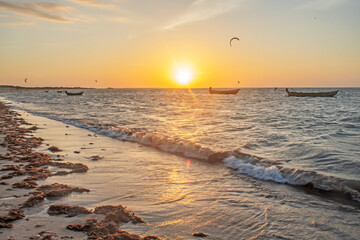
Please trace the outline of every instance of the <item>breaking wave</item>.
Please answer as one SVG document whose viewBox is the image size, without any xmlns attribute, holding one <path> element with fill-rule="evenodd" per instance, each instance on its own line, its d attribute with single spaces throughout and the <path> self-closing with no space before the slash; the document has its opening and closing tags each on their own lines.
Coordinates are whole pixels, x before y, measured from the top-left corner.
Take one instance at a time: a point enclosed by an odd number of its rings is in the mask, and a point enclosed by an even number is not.
<svg viewBox="0 0 360 240">
<path fill-rule="evenodd" d="M 312 171 L 308 171 L 300 169 L 283 167 L 268 160 L 236 150 L 221 151 L 217 151 L 205 146 L 186 140 L 167 136 L 144 129 L 138 129 L 120 128 L 116 126 L 109 125 L 95 124 L 90 122 L 80 123 L 77 119 L 67 120 L 45 114 L 40 114 L 32 111 L 33 114 L 42 116 L 91 131 L 98 134 L 125 141 L 133 142 L 159 149 L 159 150 L 180 156 L 192 158 L 210 162 L 223 162 L 228 167 L 241 174 L 245 174 L 254 178 L 285 184 L 300 186 L 305 186 L 324 191 L 338 193 L 346 198 L 360 203 L 360 182 L 356 180 L 349 180 L 322 174 Z M 29 110 L 19 108 L 22 110 L 28 111 Z"/>
<path fill-rule="evenodd" d="M 93 128 L 89 128 L 83 125 L 78 125 L 78 127 L 82 127 L 102 135 L 126 141 L 135 142 L 144 145 L 156 148 L 162 151 L 185 157 L 193 158 L 210 162 L 219 162 L 223 161 L 226 166 L 235 170 L 239 173 L 244 174 L 259 179 L 285 184 L 310 187 L 328 192 L 335 192 L 340 194 L 355 201 L 360 202 L 360 182 L 353 180 L 349 180 L 325 175 L 312 171 L 308 171 L 299 169 L 289 168 L 273 164 L 272 162 L 262 158 L 235 150 L 229 151 L 216 151 L 212 149 L 190 141 L 178 139 L 151 132 L 141 129 L 134 129 L 110 127 L 110 129 L 103 128 L 99 129 Z"/>
</svg>

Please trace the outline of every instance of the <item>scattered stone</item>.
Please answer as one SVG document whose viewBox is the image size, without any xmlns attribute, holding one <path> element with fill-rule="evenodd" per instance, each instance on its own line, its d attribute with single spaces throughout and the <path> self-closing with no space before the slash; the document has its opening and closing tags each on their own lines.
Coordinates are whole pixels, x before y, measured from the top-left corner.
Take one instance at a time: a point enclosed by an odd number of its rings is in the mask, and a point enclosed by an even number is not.
<svg viewBox="0 0 360 240">
<path fill-rule="evenodd" d="M 0 223 L 6 223 L 10 222 L 24 218 L 24 216 L 23 212 L 19 209 L 13 209 L 11 210 L 10 210 L 7 216 L 0 216 Z"/>
<path fill-rule="evenodd" d="M 54 162 L 50 165 L 55 166 L 61 168 L 73 169 L 72 173 L 81 173 L 86 172 L 88 171 L 88 167 L 85 165 L 80 163 L 76 163 L 64 162 Z"/>
<path fill-rule="evenodd" d="M 51 215 L 58 215 L 65 214 L 69 217 L 72 217 L 81 214 L 90 214 L 93 212 L 83 207 L 77 206 L 73 206 L 58 204 L 55 205 L 51 205 L 48 210 L 48 214 Z"/>
<path fill-rule="evenodd" d="M 11 228 L 14 226 L 11 224 L 5 223 L 1 223 L 0 221 L 0 228 Z"/>
<path fill-rule="evenodd" d="M 71 172 L 65 171 L 59 171 L 55 173 L 54 176 L 64 176 L 69 174 Z"/>
<path fill-rule="evenodd" d="M 59 148 L 55 146 L 52 146 L 47 149 L 50 150 L 52 152 L 58 152 L 62 150 L 60 149 Z"/>
<path fill-rule="evenodd" d="M 37 130 L 39 128 L 37 126 L 33 126 L 33 127 L 27 129 L 32 131 L 34 130 Z"/>
<path fill-rule="evenodd" d="M 38 184 L 33 180 L 30 180 L 26 181 L 18 182 L 14 184 L 13 183 L 13 188 L 18 188 L 31 189 L 37 187 Z"/>
<path fill-rule="evenodd" d="M 193 236 L 198 237 L 206 237 L 210 235 L 203 233 L 199 232 L 201 233 L 193 233 Z"/>
<path fill-rule="evenodd" d="M 91 155 L 90 160 L 95 161 L 97 161 L 102 159 L 104 158 L 97 155 L 93 156 L 92 157 Z"/>
<path fill-rule="evenodd" d="M 161 240 L 161 239 L 155 236 L 153 236 L 149 235 L 151 236 L 147 236 L 142 239 L 144 240 Z"/>
<path fill-rule="evenodd" d="M 79 154 L 81 152 L 79 151 L 74 151 L 74 153 Z"/>
<path fill-rule="evenodd" d="M 142 238 L 138 235 L 134 234 L 132 234 L 126 231 L 120 230 L 118 225 L 112 222 L 99 222 L 94 218 L 89 218 L 91 219 L 87 219 L 85 224 L 83 225 L 78 224 L 68 225 L 66 228 L 73 231 L 81 231 L 86 233 L 89 237 L 88 239 L 114 239 L 135 240 L 139 240 Z"/>
<path fill-rule="evenodd" d="M 1 171 L 17 171 L 21 170 L 19 166 L 15 165 L 9 165 L 1 169 Z"/>
<path fill-rule="evenodd" d="M 62 197 L 68 195 L 73 192 L 78 192 L 80 193 L 85 192 L 89 192 L 90 190 L 85 188 L 75 187 L 71 187 L 67 185 L 63 184 L 55 183 L 54 184 L 48 185 L 43 185 L 36 189 L 34 193 L 36 194 L 41 193 L 43 193 L 47 198 L 52 197 Z"/>
<path fill-rule="evenodd" d="M 52 237 L 56 237 L 56 234 L 52 232 L 45 231 L 41 231 L 40 233 L 33 235 L 28 239 L 33 240 L 49 240 L 56 239 Z"/>
<path fill-rule="evenodd" d="M 133 213 L 130 213 L 126 208 L 121 205 L 115 206 L 110 205 L 106 205 L 104 206 L 96 207 L 94 211 L 94 213 L 106 215 L 104 219 L 104 222 L 114 222 L 118 224 L 121 222 L 124 223 L 130 222 L 130 221 L 135 224 L 138 223 L 144 223 L 144 221 Z"/>
<path fill-rule="evenodd" d="M 42 193 L 40 193 L 35 195 L 34 195 L 28 198 L 22 206 L 22 208 L 32 207 L 43 201 L 44 201 L 45 197 L 46 196 Z"/>
</svg>

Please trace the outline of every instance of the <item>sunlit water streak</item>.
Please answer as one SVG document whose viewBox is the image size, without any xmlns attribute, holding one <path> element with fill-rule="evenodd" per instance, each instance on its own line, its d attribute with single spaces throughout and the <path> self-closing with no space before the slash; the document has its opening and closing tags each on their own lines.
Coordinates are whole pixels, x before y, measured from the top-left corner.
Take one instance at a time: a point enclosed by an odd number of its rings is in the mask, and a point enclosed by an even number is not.
<svg viewBox="0 0 360 240">
<path fill-rule="evenodd" d="M 163 89 L 120 89 L 118 90 L 86 90 L 83 96 L 68 96 L 55 92 L 33 92 L 9 94 L 2 94 L 5 98 L 12 101 L 15 107 L 40 115 L 90 130 L 96 133 L 152 147 L 168 153 L 200 160 L 206 167 L 207 162 L 216 162 L 236 170 L 229 173 L 202 168 L 205 175 L 215 171 L 217 175 L 210 186 L 204 186 L 202 182 L 209 183 L 208 176 L 190 178 L 199 180 L 189 188 L 169 187 L 154 201 L 154 205 L 175 205 L 183 201 L 194 200 L 194 187 L 198 186 L 210 192 L 209 199 L 203 200 L 208 205 L 217 209 L 213 211 L 206 226 L 211 226 L 213 220 L 224 231 L 219 233 L 234 237 L 241 236 L 245 238 L 299 238 L 303 230 L 312 236 L 320 233 L 313 230 L 313 219 L 322 219 L 316 225 L 322 226 L 324 231 L 332 231 L 335 239 L 351 239 L 360 234 L 352 226 L 359 213 L 358 208 L 360 182 L 360 163 L 358 145 L 360 141 L 360 89 L 341 89 L 336 98 L 289 98 L 283 90 L 263 89 L 241 89 L 237 95 L 210 95 L 206 89 L 185 90 Z M 170 170 L 164 162 L 163 170 L 159 170 L 150 180 L 158 184 L 186 185 L 180 172 Z M 180 214 L 184 217 L 182 221 L 195 221 L 191 211 L 174 207 L 172 214 Z M 332 219 L 338 225 L 330 227 L 322 220 L 324 210 L 328 212 L 327 218 L 337 214 L 339 219 Z M 184 223 L 159 222 L 159 230 Z M 304 208 L 312 211 L 311 217 L 301 213 Z M 296 221 L 309 223 L 309 227 L 302 224 L 293 225 Z M 200 211 L 202 221 L 209 213 Z M 339 210 L 337 204 L 353 210 Z M 309 199 L 307 193 L 322 197 Z M 236 230 L 231 226 L 241 226 L 242 230 Z M 308 186 L 292 189 L 290 186 Z M 322 233 L 319 238 L 329 235 Z M 171 220 L 171 215 L 166 215 L 167 219 Z M 224 198 L 219 196 L 223 190 Z M 262 179 L 271 181 L 262 183 Z M 292 229 L 285 229 L 290 224 Z M 197 171 L 196 176 L 202 173 Z"/>
</svg>

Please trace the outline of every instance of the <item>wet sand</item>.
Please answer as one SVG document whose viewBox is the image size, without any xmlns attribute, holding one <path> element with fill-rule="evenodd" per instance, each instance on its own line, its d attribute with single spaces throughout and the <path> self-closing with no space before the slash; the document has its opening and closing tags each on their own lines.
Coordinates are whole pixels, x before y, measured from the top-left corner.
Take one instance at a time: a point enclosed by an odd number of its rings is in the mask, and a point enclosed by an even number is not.
<svg viewBox="0 0 360 240">
<path fill-rule="evenodd" d="M 69 142 L 74 150 L 65 147 L 66 150 L 50 143 L 59 141 L 59 137 L 66 138 L 72 132 L 69 126 L 53 129 L 46 127 L 47 123 L 38 123 L 34 125 L 25 121 L 20 113 L 10 110 L 8 106 L 0 102 L 0 190 L 1 194 L 0 201 L 0 239 L 161 239 L 154 236 L 148 236 L 144 237 L 121 230 L 121 225 L 129 222 L 133 224 L 145 224 L 144 220 L 121 205 L 95 205 L 90 209 L 65 199 L 72 195 L 76 195 L 80 198 L 86 198 L 91 190 L 87 186 L 83 186 L 81 179 L 90 168 L 79 161 L 72 162 L 68 160 L 83 159 L 84 156 L 80 157 L 81 151 L 87 148 L 75 143 L 84 143 L 84 136 L 77 136 L 83 140 Z M 40 137 L 34 136 L 34 132 L 38 132 L 39 128 L 43 131 L 50 132 L 49 143 Z M 65 184 L 61 181 L 64 176 L 70 176 L 77 179 L 77 186 Z M 102 157 L 89 150 L 90 155 L 85 157 L 91 162 L 100 161 Z M 93 143 L 88 141 L 87 150 L 92 148 Z M 88 134 L 86 138 L 94 138 L 94 135 Z M 52 177 L 54 181 L 49 181 Z"/>
</svg>

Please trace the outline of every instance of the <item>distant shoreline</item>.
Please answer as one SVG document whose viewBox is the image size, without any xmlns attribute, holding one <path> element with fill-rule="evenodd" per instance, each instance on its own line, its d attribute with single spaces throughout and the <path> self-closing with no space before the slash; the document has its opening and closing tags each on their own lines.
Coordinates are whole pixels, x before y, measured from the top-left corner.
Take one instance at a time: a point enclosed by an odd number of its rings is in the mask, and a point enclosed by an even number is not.
<svg viewBox="0 0 360 240">
<path fill-rule="evenodd" d="M 46 91 L 50 90 L 54 91 L 59 90 L 64 90 L 87 89 L 92 89 L 92 88 L 74 87 L 26 87 L 7 85 L 0 85 L 0 93 L 20 92 L 35 91 Z"/>
</svg>

